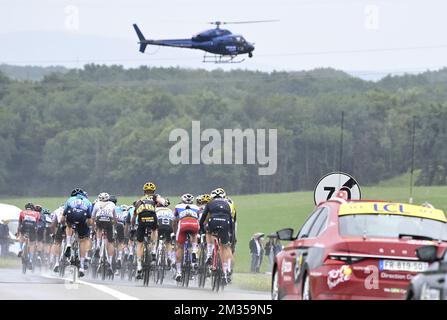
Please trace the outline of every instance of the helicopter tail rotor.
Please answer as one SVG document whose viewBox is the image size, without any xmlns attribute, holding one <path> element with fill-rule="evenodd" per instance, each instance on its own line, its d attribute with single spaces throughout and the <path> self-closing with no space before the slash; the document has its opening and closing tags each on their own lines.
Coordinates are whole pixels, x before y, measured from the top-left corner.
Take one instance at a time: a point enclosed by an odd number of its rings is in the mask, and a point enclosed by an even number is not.
<svg viewBox="0 0 447 320">
<path fill-rule="evenodd" d="M 144 53 L 145 50 L 147 46 L 146 40 L 147 41 L 141 31 L 137 25 L 138 24 L 133 24 L 133 26 L 135 30 L 140 41 L 139 44 L 140 44 L 140 48 L 139 51 L 143 53 Z"/>
</svg>

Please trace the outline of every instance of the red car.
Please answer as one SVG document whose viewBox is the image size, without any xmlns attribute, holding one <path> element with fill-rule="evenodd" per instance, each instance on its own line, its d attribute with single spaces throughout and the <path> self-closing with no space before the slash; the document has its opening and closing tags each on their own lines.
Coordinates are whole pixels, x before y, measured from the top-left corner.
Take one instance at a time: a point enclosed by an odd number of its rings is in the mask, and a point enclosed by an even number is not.
<svg viewBox="0 0 447 320">
<path fill-rule="evenodd" d="M 272 299 L 404 299 L 409 282 L 415 275 L 428 267 L 428 263 L 418 260 L 415 249 L 425 245 L 437 245 L 439 254 L 445 251 L 447 244 L 447 220 L 443 211 L 427 207 L 408 204 L 361 200 L 357 201 L 347 201 L 342 198 L 336 198 L 320 203 L 307 219 L 296 236 L 293 236 L 293 229 L 284 229 L 277 232 L 278 239 L 292 241 L 275 258 L 272 274 Z"/>
</svg>

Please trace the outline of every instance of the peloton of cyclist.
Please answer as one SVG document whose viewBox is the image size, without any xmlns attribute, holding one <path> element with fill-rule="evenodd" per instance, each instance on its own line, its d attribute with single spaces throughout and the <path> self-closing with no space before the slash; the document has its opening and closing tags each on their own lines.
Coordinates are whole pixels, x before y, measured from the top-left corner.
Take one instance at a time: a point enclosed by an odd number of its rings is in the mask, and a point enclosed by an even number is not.
<svg viewBox="0 0 447 320">
<path fill-rule="evenodd" d="M 231 246 L 231 233 L 233 229 L 233 222 L 231 214 L 231 209 L 230 205 L 226 199 L 226 192 L 221 188 L 212 191 L 211 196 L 212 200 L 205 206 L 200 222 L 201 234 L 205 229 L 205 222 L 208 220 L 206 232 L 211 235 L 216 236 L 221 240 L 220 252 L 222 258 L 225 280 L 228 284 L 231 280 L 230 276 L 231 274 L 232 255 Z M 207 263 L 211 265 L 211 258 L 214 247 L 213 241 L 209 241 L 208 240 L 207 252 Z"/>
<path fill-rule="evenodd" d="M 37 239 L 37 223 L 40 219 L 40 213 L 36 211 L 32 203 L 27 203 L 24 210 L 20 212 L 18 226 L 18 232 L 20 243 L 20 248 L 18 253 L 18 257 L 22 256 L 24 241 L 25 243 L 25 235 L 28 235 L 29 243 L 29 254 L 27 258 L 29 259 L 29 268 L 32 269 L 32 264 L 34 252 L 36 237 Z"/>
<path fill-rule="evenodd" d="M 65 252 L 65 257 L 70 257 L 71 253 L 72 237 L 74 232 L 73 227 L 75 227 L 76 232 L 78 235 L 80 247 L 80 262 L 79 275 L 80 277 L 84 276 L 85 269 L 84 268 L 85 256 L 89 246 L 89 225 L 93 225 L 92 216 L 92 203 L 86 198 L 86 194 L 81 188 L 76 188 L 72 190 L 70 198 L 66 201 L 62 218 L 60 223 L 66 223 L 66 242 L 67 244 Z"/>
<path fill-rule="evenodd" d="M 114 253 L 114 231 L 113 227 L 116 222 L 115 207 L 116 207 L 114 202 L 110 201 L 110 194 L 103 192 L 98 195 L 98 202 L 96 202 L 93 209 L 92 218 L 95 223 L 96 241 L 96 251 L 95 255 L 99 257 L 100 246 L 100 242 L 103 236 L 104 231 L 106 234 L 105 244 L 107 249 L 108 255 L 108 267 L 109 273 L 114 271 L 112 269 L 112 264 Z"/>
<path fill-rule="evenodd" d="M 187 233 L 191 234 L 192 255 L 191 260 L 194 265 L 196 265 L 197 259 L 197 235 L 200 229 L 199 222 L 199 208 L 194 203 L 194 197 L 190 194 L 184 194 L 181 198 L 181 202 L 175 206 L 174 214 L 176 218 L 174 225 L 174 229 L 176 233 L 176 241 L 177 245 L 176 254 L 176 281 L 181 281 L 181 268 L 183 253 L 183 248 L 186 238 Z"/>
<path fill-rule="evenodd" d="M 143 245 L 146 230 L 151 230 L 151 237 L 150 241 L 152 260 L 154 263 L 156 255 L 156 243 L 158 238 L 157 225 L 157 216 L 155 212 L 155 207 L 157 203 L 164 203 L 164 199 L 159 195 L 154 193 L 156 189 L 156 185 L 151 182 L 146 182 L 143 187 L 144 196 L 135 202 L 135 208 L 132 219 L 132 226 L 136 225 L 136 221 L 138 218 L 138 226 L 136 231 L 137 245 L 137 279 L 142 279 L 142 267 Z"/>
<path fill-rule="evenodd" d="M 167 263 L 170 268 L 175 262 L 175 254 L 173 246 L 174 245 L 173 241 L 175 216 L 173 212 L 169 207 L 170 201 L 166 197 L 164 205 L 160 204 L 157 204 L 156 209 L 157 220 L 158 230 L 159 239 L 163 238 L 165 242 L 166 246 L 167 258 Z"/>
</svg>

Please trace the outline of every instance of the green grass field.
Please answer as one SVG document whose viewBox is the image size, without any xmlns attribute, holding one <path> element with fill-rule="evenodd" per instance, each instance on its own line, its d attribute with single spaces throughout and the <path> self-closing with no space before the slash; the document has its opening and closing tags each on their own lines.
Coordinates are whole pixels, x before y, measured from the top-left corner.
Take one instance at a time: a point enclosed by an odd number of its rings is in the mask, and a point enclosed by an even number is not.
<svg viewBox="0 0 447 320">
<path fill-rule="evenodd" d="M 298 230 L 314 206 L 312 192 L 298 192 L 294 193 L 266 194 L 236 196 L 232 197 L 236 203 L 238 214 L 238 239 L 235 271 L 241 273 L 249 272 L 250 266 L 250 260 L 248 244 L 252 235 L 257 232 L 262 232 L 266 235 L 286 227 L 291 227 Z M 408 188 L 379 186 L 362 188 L 362 197 L 366 199 L 376 199 L 408 202 L 409 194 Z M 430 202 L 436 207 L 447 211 L 447 187 L 414 187 L 414 203 L 419 204 L 425 201 Z M 51 209 L 55 209 L 63 203 L 64 198 L 16 198 L 12 199 L 0 199 L 0 203 L 6 203 L 15 205 L 21 208 L 29 201 L 40 204 Z M 136 199 L 131 197 L 123 197 L 119 199 L 120 203 L 131 203 Z M 263 263 L 262 271 L 269 271 L 268 260 L 266 257 Z M 175 197 L 169 197 L 173 203 Z"/>
</svg>

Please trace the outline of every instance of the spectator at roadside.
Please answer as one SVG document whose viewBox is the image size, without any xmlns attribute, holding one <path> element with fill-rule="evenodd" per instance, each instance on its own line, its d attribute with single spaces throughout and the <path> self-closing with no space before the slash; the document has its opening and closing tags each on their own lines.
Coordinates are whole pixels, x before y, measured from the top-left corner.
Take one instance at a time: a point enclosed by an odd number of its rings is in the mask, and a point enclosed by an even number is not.
<svg viewBox="0 0 447 320">
<path fill-rule="evenodd" d="M 255 233 L 252 237 L 249 243 L 249 247 L 251 256 L 251 270 L 250 270 L 252 273 L 259 272 L 259 267 L 262 260 L 263 249 L 260 240 L 261 235 L 264 235 L 259 233 Z"/>
<path fill-rule="evenodd" d="M 260 234 L 257 240 L 259 244 L 260 250 L 258 265 L 257 264 L 256 272 L 259 273 L 260 271 L 261 266 L 263 261 L 264 253 L 263 239 L 264 234 Z"/>
<path fill-rule="evenodd" d="M 2 257 L 6 257 L 8 255 L 9 251 L 9 228 L 7 224 L 0 220 L 0 254 Z"/>
<path fill-rule="evenodd" d="M 274 244 L 275 246 L 274 240 L 276 236 L 272 234 L 268 236 L 268 240 L 265 245 L 264 247 L 265 251 L 265 255 L 268 256 L 269 260 L 269 269 L 272 270 L 273 266 L 273 262 L 275 254 L 274 253 Z"/>
</svg>

